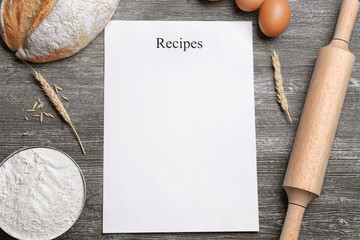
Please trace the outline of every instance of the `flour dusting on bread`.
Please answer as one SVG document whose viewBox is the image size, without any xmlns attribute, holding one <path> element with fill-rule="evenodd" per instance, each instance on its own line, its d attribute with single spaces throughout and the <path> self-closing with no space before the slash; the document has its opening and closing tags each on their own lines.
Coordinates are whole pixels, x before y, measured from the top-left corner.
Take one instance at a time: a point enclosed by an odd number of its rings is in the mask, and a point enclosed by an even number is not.
<svg viewBox="0 0 360 240">
<path fill-rule="evenodd" d="M 16 51 L 22 46 L 26 39 L 37 26 L 47 15 L 51 10 L 54 5 L 56 4 L 57 0 L 3 0 L 1 6 L 1 30 L 3 39 L 11 50 Z"/>
<path fill-rule="evenodd" d="M 28 3 L 33 2 L 31 6 L 35 9 L 35 2 L 42 2 L 43 6 L 33 14 L 32 20 L 35 24 L 30 25 L 31 33 L 27 37 L 24 43 L 17 49 L 12 49 L 17 51 L 16 56 L 21 59 L 28 61 L 41 63 L 53 61 L 71 56 L 85 47 L 102 31 L 107 23 L 111 18 L 120 0 L 29 0 Z M 22 0 L 3 0 L 2 5 L 6 2 L 11 3 L 17 1 L 19 6 Z M 27 10 L 17 7 L 18 13 L 22 14 L 29 10 Z M 1 26 L 4 26 L 3 18 L 5 14 L 1 9 Z M 1 33 L 5 40 L 7 36 L 2 27 Z M 46 16 L 41 14 L 47 11 L 50 5 L 51 9 Z M 44 6 L 46 2 L 53 2 L 47 6 Z M 31 29 L 34 25 L 36 29 Z"/>
</svg>

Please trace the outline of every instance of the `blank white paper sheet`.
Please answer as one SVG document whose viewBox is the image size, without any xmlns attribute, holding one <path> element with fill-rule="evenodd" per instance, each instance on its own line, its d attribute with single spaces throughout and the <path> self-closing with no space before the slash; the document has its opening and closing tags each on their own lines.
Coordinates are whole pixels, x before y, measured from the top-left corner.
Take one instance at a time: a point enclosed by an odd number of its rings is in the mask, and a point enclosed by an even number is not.
<svg viewBox="0 0 360 240">
<path fill-rule="evenodd" d="M 257 188 L 254 94 L 252 27 L 251 22 L 172 22 L 150 21 L 110 21 L 105 32 L 105 83 L 104 182 L 103 233 L 198 232 L 234 232 L 259 230 Z"/>
</svg>

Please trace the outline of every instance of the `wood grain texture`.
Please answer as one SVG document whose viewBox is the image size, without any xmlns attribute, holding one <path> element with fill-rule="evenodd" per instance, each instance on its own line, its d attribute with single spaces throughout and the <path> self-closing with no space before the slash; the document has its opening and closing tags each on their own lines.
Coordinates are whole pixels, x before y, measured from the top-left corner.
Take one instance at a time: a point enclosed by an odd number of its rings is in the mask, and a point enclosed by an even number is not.
<svg viewBox="0 0 360 240">
<path fill-rule="evenodd" d="M 360 4 L 358 0 L 343 0 L 336 28 L 333 39 L 337 39 L 348 42 L 349 43 L 353 28 L 358 12 L 359 8 L 359 4 Z"/>
<path fill-rule="evenodd" d="M 13 53 L 0 40 L 0 160 L 17 149 L 27 146 L 50 146 L 63 150 L 73 157 L 83 170 L 87 183 L 87 202 L 82 216 L 72 229 L 59 239 L 81 240 L 116 239 L 168 239 L 172 240 L 187 239 L 278 239 L 286 213 L 287 205 L 287 198 L 282 186 L 287 165 L 316 57 L 320 47 L 327 45 L 332 38 L 341 4 L 341 0 L 289 0 L 292 11 L 292 19 L 288 28 L 281 36 L 271 39 L 262 35 L 257 24 L 257 12 L 247 13 L 240 11 L 233 0 L 222 0 L 218 2 L 212 2 L 196 0 L 121 0 L 113 19 L 128 20 L 196 20 L 253 21 L 256 120 L 260 229 L 259 233 L 189 233 L 167 234 L 102 234 L 103 114 L 104 34 L 100 34 L 87 48 L 70 58 L 49 64 L 34 65 L 51 83 L 55 83 L 64 89 L 62 94 L 72 99 L 65 104 L 87 150 L 87 155 L 83 156 L 71 130 L 60 118 L 47 101 L 44 109 L 57 117 L 53 120 L 46 119 L 42 125 L 34 120 L 27 122 L 23 118 L 25 110 L 32 106 L 37 97 L 45 100 L 29 69 L 15 58 Z M 360 239 L 360 95 L 360 61 L 356 60 L 332 150 L 321 196 L 309 205 L 304 216 L 300 239 L 312 240 L 331 239 Z M 285 89 L 289 103 L 289 109 L 295 124 L 290 124 L 277 103 L 272 75 L 271 56 L 271 49 L 276 49 L 280 56 Z M 350 47 L 355 56 L 360 56 L 360 24 L 359 17 L 352 36 Z M 0 239 L 12 239 L 0 230 Z M 29 131 L 31 136 L 21 137 L 23 131 Z"/>
</svg>

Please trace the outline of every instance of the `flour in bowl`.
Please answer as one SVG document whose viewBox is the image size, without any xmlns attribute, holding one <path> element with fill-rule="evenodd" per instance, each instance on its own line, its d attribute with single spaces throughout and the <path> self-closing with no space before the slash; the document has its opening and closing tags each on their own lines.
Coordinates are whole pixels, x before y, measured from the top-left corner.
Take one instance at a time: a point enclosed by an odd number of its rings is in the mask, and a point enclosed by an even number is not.
<svg viewBox="0 0 360 240">
<path fill-rule="evenodd" d="M 9 157 L 0 167 L 0 228 L 15 238 L 27 240 L 39 240 L 52 239 L 59 236 L 68 230 L 78 219 L 82 211 L 85 198 L 85 185 L 82 174 L 76 164 L 65 154 L 56 150 L 48 148 L 31 148 L 16 153 Z"/>
</svg>

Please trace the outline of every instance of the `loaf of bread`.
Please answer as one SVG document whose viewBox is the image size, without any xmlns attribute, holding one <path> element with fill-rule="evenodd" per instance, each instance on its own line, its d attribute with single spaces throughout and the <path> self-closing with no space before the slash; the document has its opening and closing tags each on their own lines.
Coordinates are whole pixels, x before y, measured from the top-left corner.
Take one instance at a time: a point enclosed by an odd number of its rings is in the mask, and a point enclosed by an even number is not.
<svg viewBox="0 0 360 240">
<path fill-rule="evenodd" d="M 1 35 L 3 39 L 8 46 L 11 50 L 16 51 L 20 48 L 32 31 L 38 26 L 51 10 L 55 4 L 56 4 L 57 0 L 38 0 L 16 1 L 3 0 L 1 7 Z"/>
<path fill-rule="evenodd" d="M 16 52 L 17 57 L 26 61 L 40 63 L 53 61 L 71 56 L 85 47 L 103 30 L 105 26 L 112 16 L 120 0 L 3 0 L 1 6 L 1 11 L 0 26 L 1 36 L 9 48 Z"/>
</svg>

